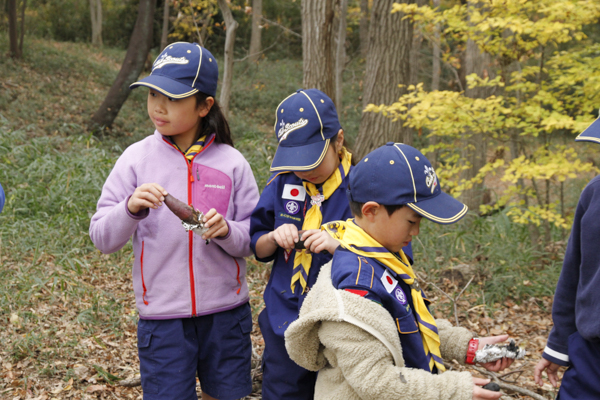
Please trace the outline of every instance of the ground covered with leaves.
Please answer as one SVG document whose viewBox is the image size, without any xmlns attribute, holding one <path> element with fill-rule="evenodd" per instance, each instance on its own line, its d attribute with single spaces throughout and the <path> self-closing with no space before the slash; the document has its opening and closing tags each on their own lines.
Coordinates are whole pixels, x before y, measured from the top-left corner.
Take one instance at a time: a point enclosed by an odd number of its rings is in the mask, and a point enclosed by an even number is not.
<svg viewBox="0 0 600 400">
<path fill-rule="evenodd" d="M 140 386 L 126 387 L 121 383 L 139 377 L 139 365 L 137 356 L 136 313 L 127 257 L 97 255 L 89 259 L 88 272 L 79 274 L 75 271 L 64 271 L 48 256 L 14 262 L 2 256 L 3 275 L 16 298 L 24 302 L 19 310 L 12 312 L 0 334 L 1 349 L 0 354 L 0 399 L 142 399 Z M 490 307 L 479 303 L 477 296 L 466 291 L 456 301 L 459 324 L 480 336 L 496 335 L 507 333 L 529 352 L 525 359 L 516 361 L 502 378 L 506 381 L 553 399 L 554 389 L 547 383 L 540 389 L 533 381 L 533 369 L 545 344 L 551 325 L 551 297 L 531 298 L 518 304 L 511 300 Z M 254 350 L 253 369 L 254 390 L 249 399 L 260 399 L 261 380 L 260 357 L 264 344 L 255 318 L 263 307 L 262 291 L 268 278 L 269 269 L 250 259 L 248 280 L 255 323 L 252 338 Z M 445 277 L 441 272 L 426 289 L 434 303 L 434 316 L 448 318 L 455 323 L 454 299 L 466 284 L 462 276 Z M 30 290 L 26 292 L 18 281 L 25 273 L 44 270 L 46 274 L 33 280 Z M 526 399 L 530 397 L 509 392 L 505 398 Z M 465 367 L 452 364 L 462 371 Z"/>
</svg>

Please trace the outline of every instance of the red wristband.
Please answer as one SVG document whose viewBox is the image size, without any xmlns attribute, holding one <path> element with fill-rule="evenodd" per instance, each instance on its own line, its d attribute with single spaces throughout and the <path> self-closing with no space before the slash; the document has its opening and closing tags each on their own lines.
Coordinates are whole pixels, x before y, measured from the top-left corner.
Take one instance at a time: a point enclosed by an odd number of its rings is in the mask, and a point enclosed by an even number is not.
<svg viewBox="0 0 600 400">
<path fill-rule="evenodd" d="M 478 349 L 479 345 L 479 340 L 475 338 L 474 338 L 469 341 L 466 359 L 466 363 L 469 364 L 475 364 L 473 361 L 475 357 L 477 349 Z"/>
</svg>

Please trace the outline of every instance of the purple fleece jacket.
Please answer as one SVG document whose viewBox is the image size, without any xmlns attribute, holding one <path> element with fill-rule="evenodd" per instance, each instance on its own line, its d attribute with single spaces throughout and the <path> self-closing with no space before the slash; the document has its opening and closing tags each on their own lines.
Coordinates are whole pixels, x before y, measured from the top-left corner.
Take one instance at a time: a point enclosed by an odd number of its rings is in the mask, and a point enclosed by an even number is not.
<svg viewBox="0 0 600 400">
<path fill-rule="evenodd" d="M 163 319 L 182 318 L 210 314 L 232 309 L 249 300 L 244 257 L 251 255 L 249 230 L 250 216 L 259 198 L 258 188 L 249 164 L 239 152 L 229 145 L 213 143 L 211 136 L 190 165 L 184 155 L 155 130 L 154 134 L 128 147 L 117 161 L 105 184 L 90 226 L 90 238 L 102 253 L 112 253 L 122 248 L 132 236 L 135 259 L 133 267 L 133 283 L 137 306 L 141 319 Z M 229 226 L 229 234 L 223 238 L 212 239 L 208 245 L 195 233 L 185 231 L 179 219 L 164 204 L 157 209 L 147 209 L 135 215 L 129 212 L 126 203 L 137 187 L 145 183 L 158 183 L 170 194 L 188 204 L 190 198 L 195 208 L 205 213 L 212 207 L 224 216 Z"/>
</svg>

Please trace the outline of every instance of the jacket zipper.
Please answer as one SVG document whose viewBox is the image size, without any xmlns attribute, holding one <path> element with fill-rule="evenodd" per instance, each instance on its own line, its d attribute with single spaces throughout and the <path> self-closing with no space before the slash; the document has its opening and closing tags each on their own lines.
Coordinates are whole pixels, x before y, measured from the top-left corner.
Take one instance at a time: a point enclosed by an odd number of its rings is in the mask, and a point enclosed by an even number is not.
<svg viewBox="0 0 600 400">
<path fill-rule="evenodd" d="M 192 183 L 194 182 L 194 178 L 192 168 L 194 159 L 208 147 L 214 140 L 214 136 L 191 160 L 188 160 L 184 153 L 167 140 L 163 138 L 163 140 L 177 150 L 183 156 L 188 168 L 187 190 L 188 198 L 188 205 L 192 205 Z M 195 289 L 195 282 L 193 264 L 193 231 L 188 231 L 189 245 L 189 267 L 190 285 L 192 309 L 192 317 L 197 316 Z"/>
</svg>

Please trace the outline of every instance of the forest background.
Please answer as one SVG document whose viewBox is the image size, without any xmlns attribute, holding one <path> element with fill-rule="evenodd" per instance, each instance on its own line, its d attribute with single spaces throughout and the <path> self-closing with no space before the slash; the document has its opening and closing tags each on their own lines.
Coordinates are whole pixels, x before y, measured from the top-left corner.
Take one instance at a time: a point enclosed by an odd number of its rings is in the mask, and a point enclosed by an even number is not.
<svg viewBox="0 0 600 400">
<path fill-rule="evenodd" d="M 470 206 L 469 217 L 450 227 L 425 222 L 414 246 L 416 269 L 434 303 L 433 312 L 481 335 L 508 333 L 530 353 L 506 376 L 496 377 L 504 386 L 507 398 L 553 398 L 556 392 L 548 384 L 537 389 L 530 378 L 552 324 L 550 310 L 574 211 L 581 189 L 597 173 L 600 159 L 595 143 L 573 143 L 573 139 L 597 117 L 600 104 L 600 6 L 591 1 L 543 0 L 466 1 L 308 0 L 165 0 L 0 0 L 0 180 L 8 198 L 0 221 L 0 399 L 141 398 L 141 390 L 135 383 L 138 372 L 136 337 L 137 313 L 131 288 L 131 245 L 111 256 L 97 252 L 86 233 L 104 180 L 124 148 L 153 132 L 146 111 L 144 90 L 128 92 L 117 107 L 104 107 L 123 71 L 135 63 L 143 76 L 166 42 L 201 41 L 218 59 L 221 70 L 219 99 L 225 101 L 236 146 L 250 162 L 260 188 L 264 187 L 276 145 L 273 112 L 280 101 L 300 87 L 318 87 L 335 99 L 340 119 L 357 157 L 388 141 L 403 141 L 421 149 L 433 162 L 445 188 Z M 262 291 L 269 275 L 269 266 L 248 258 L 248 277 L 254 318 L 262 308 Z M 263 343 L 255 323 L 252 398 L 260 398 L 260 359 Z M 141 38 L 135 30 L 144 12 L 148 19 Z M 108 110 L 110 115 L 99 124 L 97 116 Z"/>
</svg>

